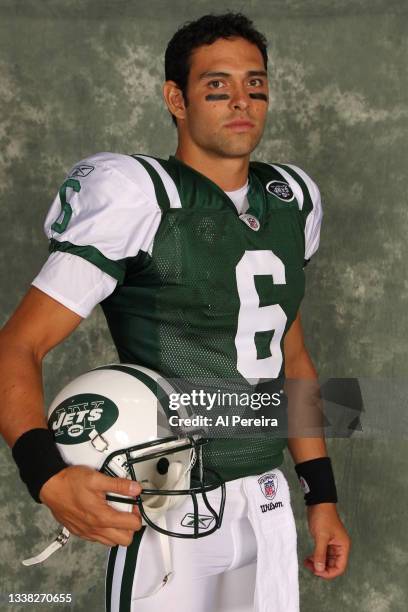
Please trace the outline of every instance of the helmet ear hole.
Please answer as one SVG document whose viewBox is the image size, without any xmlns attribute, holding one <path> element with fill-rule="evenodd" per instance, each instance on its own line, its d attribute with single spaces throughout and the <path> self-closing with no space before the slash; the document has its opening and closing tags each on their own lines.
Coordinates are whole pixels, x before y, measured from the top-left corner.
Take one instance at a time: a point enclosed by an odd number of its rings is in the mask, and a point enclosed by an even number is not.
<svg viewBox="0 0 408 612">
<path fill-rule="evenodd" d="M 161 457 L 157 463 L 156 468 L 159 474 L 163 475 L 167 474 L 169 467 L 169 462 L 167 458 L 165 457 Z"/>
</svg>

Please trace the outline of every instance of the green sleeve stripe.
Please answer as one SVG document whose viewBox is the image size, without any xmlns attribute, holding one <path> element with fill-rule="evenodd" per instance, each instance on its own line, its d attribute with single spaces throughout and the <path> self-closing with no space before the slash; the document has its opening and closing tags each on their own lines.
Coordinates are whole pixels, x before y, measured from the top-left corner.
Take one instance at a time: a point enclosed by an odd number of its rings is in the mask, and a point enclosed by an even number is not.
<svg viewBox="0 0 408 612">
<path fill-rule="evenodd" d="M 308 188 L 306 184 L 300 175 L 292 168 L 285 164 L 274 164 L 278 167 L 283 169 L 298 183 L 302 190 L 304 196 L 303 211 L 306 216 L 313 210 L 313 202 Z"/>
<path fill-rule="evenodd" d="M 96 248 L 92 246 L 83 246 L 75 245 L 67 241 L 60 242 L 54 239 L 50 239 L 49 252 L 51 253 L 57 251 L 71 253 L 83 258 L 96 266 L 104 272 L 116 279 L 119 283 L 123 282 L 125 274 L 125 260 L 114 261 L 107 258 Z"/>
<path fill-rule="evenodd" d="M 157 202 L 160 208 L 164 213 L 170 209 L 170 201 L 162 180 L 160 176 L 157 171 L 153 168 L 151 164 L 144 159 L 136 155 L 130 155 L 143 166 L 149 175 L 153 183 Z"/>
</svg>

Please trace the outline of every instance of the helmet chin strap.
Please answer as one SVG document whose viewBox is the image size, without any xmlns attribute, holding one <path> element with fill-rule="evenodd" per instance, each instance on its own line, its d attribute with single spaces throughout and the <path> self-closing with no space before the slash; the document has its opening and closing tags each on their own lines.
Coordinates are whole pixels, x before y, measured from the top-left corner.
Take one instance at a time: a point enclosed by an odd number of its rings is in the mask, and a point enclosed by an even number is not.
<svg viewBox="0 0 408 612">
<path fill-rule="evenodd" d="M 29 566 L 41 563 L 47 559 L 55 552 L 64 546 L 68 541 L 70 537 L 70 532 L 65 526 L 61 526 L 56 537 L 52 543 L 43 551 L 39 554 L 30 558 L 23 560 L 22 563 L 25 566 Z"/>
<path fill-rule="evenodd" d="M 148 501 L 143 502 L 145 511 L 151 520 L 164 530 L 167 530 L 166 511 L 178 501 L 158 495 L 149 495 Z M 159 538 L 164 570 L 164 575 L 162 581 L 157 587 L 147 594 L 135 599 L 143 599 L 153 595 L 166 586 L 174 575 L 171 553 L 169 536 L 160 532 L 156 532 Z M 164 488 L 182 488 L 181 486 L 184 481 L 186 473 L 181 463 L 174 463 L 169 466 L 168 478 Z M 143 484 L 147 484 L 149 488 L 154 488 L 154 484 L 145 480 Z"/>
<path fill-rule="evenodd" d="M 164 571 L 164 575 L 161 583 L 152 591 L 147 594 L 134 599 L 143 599 L 155 594 L 168 584 L 174 575 L 170 545 L 170 537 L 160 532 L 156 532 L 159 538 L 162 556 Z M 167 531 L 167 522 L 165 512 L 178 501 L 176 500 L 165 499 L 164 503 L 155 508 L 154 504 L 162 501 L 164 496 L 156 495 L 150 498 L 148 503 L 144 502 L 145 511 L 153 520 L 153 517 L 159 527 Z M 171 488 L 176 490 L 184 488 L 184 480 L 187 473 L 190 472 L 196 460 L 196 455 L 194 449 L 192 449 L 189 465 L 184 470 L 181 463 L 175 462 L 169 466 L 169 469 L 167 481 L 163 488 Z M 154 488 L 152 483 L 148 482 L 149 488 Z"/>
<path fill-rule="evenodd" d="M 170 545 L 170 537 L 159 532 L 156 532 L 159 537 L 164 570 L 164 575 L 162 581 L 153 590 L 142 596 L 131 599 L 134 600 L 139 600 L 144 599 L 153 595 L 160 591 L 164 587 L 167 585 L 174 575 L 172 564 Z M 159 527 L 163 529 L 167 529 L 167 523 L 165 515 L 163 515 L 158 517 L 156 521 Z"/>
</svg>

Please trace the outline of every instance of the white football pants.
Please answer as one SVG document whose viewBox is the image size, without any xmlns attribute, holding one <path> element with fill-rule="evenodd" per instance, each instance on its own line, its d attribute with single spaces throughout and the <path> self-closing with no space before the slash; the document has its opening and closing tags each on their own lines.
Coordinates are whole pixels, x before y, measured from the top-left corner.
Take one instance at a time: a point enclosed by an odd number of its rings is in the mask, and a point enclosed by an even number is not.
<svg viewBox="0 0 408 612">
<path fill-rule="evenodd" d="M 167 584 L 153 594 L 161 583 L 165 573 L 163 551 L 159 533 L 149 527 L 135 534 L 134 542 L 128 547 L 116 547 L 111 549 L 108 562 L 106 582 L 106 612 L 233 612 L 244 608 L 228 605 L 228 593 L 221 594 L 222 604 L 220 608 L 220 584 L 223 573 L 257 562 L 255 586 L 251 577 L 247 584 L 240 583 L 230 590 L 231 599 L 237 602 L 236 589 L 245 594 L 254 593 L 252 609 L 256 612 L 298 612 L 299 606 L 296 534 L 287 481 L 279 469 L 273 469 L 263 475 L 243 478 L 226 483 L 226 503 L 222 527 L 207 537 L 196 539 L 169 538 L 173 575 Z M 191 533 L 192 500 L 188 495 L 181 506 L 166 513 L 167 528 L 177 532 Z M 220 492 L 216 490 L 207 494 L 210 503 L 218 512 Z M 210 528 L 209 512 L 199 496 L 199 513 Z"/>
</svg>

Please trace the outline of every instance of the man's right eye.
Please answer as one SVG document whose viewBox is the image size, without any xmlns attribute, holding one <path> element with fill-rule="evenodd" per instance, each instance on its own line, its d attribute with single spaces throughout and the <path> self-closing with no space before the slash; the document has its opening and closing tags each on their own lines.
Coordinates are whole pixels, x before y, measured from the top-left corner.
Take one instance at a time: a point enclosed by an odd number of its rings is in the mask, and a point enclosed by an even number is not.
<svg viewBox="0 0 408 612">
<path fill-rule="evenodd" d="M 215 89 L 218 89 L 224 86 L 224 84 L 219 80 L 213 80 L 208 83 L 208 85 L 211 87 Z"/>
</svg>

